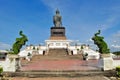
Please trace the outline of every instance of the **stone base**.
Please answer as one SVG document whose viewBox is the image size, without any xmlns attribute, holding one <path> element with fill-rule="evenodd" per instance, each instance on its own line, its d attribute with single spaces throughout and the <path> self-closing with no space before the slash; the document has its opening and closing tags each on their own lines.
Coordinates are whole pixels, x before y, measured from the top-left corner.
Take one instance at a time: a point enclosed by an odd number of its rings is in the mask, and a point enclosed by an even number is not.
<svg viewBox="0 0 120 80">
<path fill-rule="evenodd" d="M 99 63 L 99 67 L 104 71 L 108 70 L 112 70 L 113 68 L 113 61 L 112 57 L 104 57 L 100 59 Z"/>
<path fill-rule="evenodd" d="M 53 37 L 54 36 L 50 37 L 50 40 L 66 40 L 66 37 L 61 37 L 55 36 Z"/>
<path fill-rule="evenodd" d="M 15 71 L 19 70 L 20 66 L 20 60 L 18 55 L 14 55 L 8 54 L 6 58 L 5 63 L 3 69 L 5 72 L 17 72 Z"/>
<path fill-rule="evenodd" d="M 65 36 L 65 27 L 51 27 L 51 36 Z"/>
<path fill-rule="evenodd" d="M 65 27 L 51 27 L 51 33 L 50 40 L 66 40 L 65 31 Z"/>
</svg>

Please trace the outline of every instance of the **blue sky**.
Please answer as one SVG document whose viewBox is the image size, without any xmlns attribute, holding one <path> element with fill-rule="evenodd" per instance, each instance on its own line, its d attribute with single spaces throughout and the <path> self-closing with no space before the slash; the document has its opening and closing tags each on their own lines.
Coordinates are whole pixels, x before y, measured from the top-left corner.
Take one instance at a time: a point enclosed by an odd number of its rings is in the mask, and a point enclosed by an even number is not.
<svg viewBox="0 0 120 80">
<path fill-rule="evenodd" d="M 94 43 L 90 40 L 93 36 L 95 32 L 100 29 L 102 31 L 101 35 L 105 37 L 105 40 L 108 44 L 110 49 L 115 50 L 120 50 L 120 0 L 0 0 L 0 49 L 9 49 L 14 42 L 15 40 L 15 38 L 20 37 L 18 33 L 21 30 L 27 35 L 29 40 L 27 43 L 28 45 L 31 44 L 37 45 L 45 42 L 43 41 L 49 39 L 50 33 L 50 27 L 53 26 L 53 15 L 55 15 L 55 10 L 58 8 L 62 17 L 62 22 L 64 27 L 66 27 L 66 35 L 68 39 L 74 40 L 78 40 L 81 42 L 79 43 L 84 43 L 88 44 L 92 46 L 93 44 Z"/>
</svg>

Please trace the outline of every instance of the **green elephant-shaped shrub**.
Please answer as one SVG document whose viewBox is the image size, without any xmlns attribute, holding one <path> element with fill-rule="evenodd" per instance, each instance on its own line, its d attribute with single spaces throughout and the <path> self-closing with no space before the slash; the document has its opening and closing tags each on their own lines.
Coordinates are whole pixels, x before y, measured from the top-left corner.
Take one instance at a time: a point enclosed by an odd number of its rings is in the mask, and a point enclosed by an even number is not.
<svg viewBox="0 0 120 80">
<path fill-rule="evenodd" d="M 99 49 L 99 52 L 102 54 L 106 54 L 110 53 L 110 49 L 109 51 L 107 44 L 103 39 L 105 38 L 101 36 L 97 36 L 101 34 L 99 33 L 102 31 L 98 30 L 98 32 L 94 34 L 94 37 L 93 35 L 92 40 L 94 41 L 94 45 L 95 43 Z"/>
<path fill-rule="evenodd" d="M 24 46 L 25 44 L 28 40 L 26 34 L 25 36 L 21 30 L 19 33 L 19 34 L 21 37 L 20 38 L 16 38 L 16 40 L 12 47 L 12 51 L 14 51 L 11 53 L 16 54 L 18 54 L 19 53 L 21 48 L 22 48 L 23 44 Z"/>
</svg>

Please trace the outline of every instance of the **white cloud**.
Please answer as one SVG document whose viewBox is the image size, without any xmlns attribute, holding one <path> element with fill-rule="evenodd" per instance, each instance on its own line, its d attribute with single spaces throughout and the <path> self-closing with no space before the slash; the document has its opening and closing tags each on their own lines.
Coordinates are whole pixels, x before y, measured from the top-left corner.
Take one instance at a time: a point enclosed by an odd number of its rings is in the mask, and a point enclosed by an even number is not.
<svg viewBox="0 0 120 80">
<path fill-rule="evenodd" d="M 120 49 L 120 45 L 111 45 L 111 47 Z"/>
<path fill-rule="evenodd" d="M 110 36 L 109 37 L 107 40 L 108 40 L 109 47 L 111 51 L 120 51 L 120 31 L 119 31 L 115 33 L 114 33 Z"/>
<path fill-rule="evenodd" d="M 112 52 L 119 51 L 120 51 L 120 45 L 113 45 L 115 44 L 111 45 L 111 50 Z"/>
<path fill-rule="evenodd" d="M 110 36 L 109 40 L 110 39 L 113 45 L 117 45 L 115 44 L 120 45 L 120 31 L 119 31 L 115 33 L 111 36 Z"/>
<path fill-rule="evenodd" d="M 11 47 L 11 45 L 1 42 L 0 43 L 0 49 L 3 50 L 10 49 Z"/>
</svg>

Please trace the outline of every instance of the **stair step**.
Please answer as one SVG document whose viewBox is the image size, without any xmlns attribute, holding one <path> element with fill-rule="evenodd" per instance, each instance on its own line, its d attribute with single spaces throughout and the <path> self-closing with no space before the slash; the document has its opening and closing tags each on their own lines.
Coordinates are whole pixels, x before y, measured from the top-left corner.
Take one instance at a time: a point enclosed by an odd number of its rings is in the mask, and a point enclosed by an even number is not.
<svg viewBox="0 0 120 80">
<path fill-rule="evenodd" d="M 102 75 L 109 76 L 115 76 L 115 71 L 105 71 L 107 72 L 99 71 L 30 71 L 26 72 L 5 72 L 2 74 L 6 74 L 7 73 L 9 77 L 29 77 L 33 78 L 40 77 L 75 77 L 90 76 Z"/>
<path fill-rule="evenodd" d="M 50 49 L 48 55 L 35 55 L 32 57 L 32 61 L 46 60 L 58 60 L 71 59 L 77 59 L 82 60 L 83 58 L 81 54 L 73 55 L 68 55 L 67 49 Z"/>
<path fill-rule="evenodd" d="M 68 53 L 67 54 L 67 49 L 50 49 L 48 55 L 51 56 L 59 56 L 57 55 L 61 56 L 59 55 L 63 56 L 61 55 L 67 55 Z"/>
</svg>

